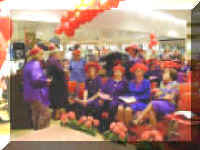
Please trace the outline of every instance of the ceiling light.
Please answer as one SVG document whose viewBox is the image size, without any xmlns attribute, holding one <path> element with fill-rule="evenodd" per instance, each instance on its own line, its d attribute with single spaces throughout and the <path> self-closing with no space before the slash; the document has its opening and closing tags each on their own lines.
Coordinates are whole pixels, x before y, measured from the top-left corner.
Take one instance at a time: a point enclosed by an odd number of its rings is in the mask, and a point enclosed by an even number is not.
<svg viewBox="0 0 200 150">
<path fill-rule="evenodd" d="M 168 34 L 169 37 L 177 37 L 178 36 L 177 32 L 172 30 L 173 31 L 169 31 Z"/>
</svg>

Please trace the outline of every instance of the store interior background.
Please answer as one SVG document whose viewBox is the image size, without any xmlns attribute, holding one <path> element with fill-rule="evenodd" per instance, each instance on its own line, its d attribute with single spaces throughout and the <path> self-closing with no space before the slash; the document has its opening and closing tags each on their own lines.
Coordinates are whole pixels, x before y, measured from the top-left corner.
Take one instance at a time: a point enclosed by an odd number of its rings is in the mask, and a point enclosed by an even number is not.
<svg viewBox="0 0 200 150">
<path fill-rule="evenodd" d="M 162 53 L 164 49 L 168 48 L 172 50 L 179 49 L 183 54 L 184 50 L 189 52 L 191 50 L 189 37 L 191 28 L 189 23 L 191 19 L 189 10 L 153 10 L 155 11 L 147 10 L 146 11 L 140 10 L 133 10 L 113 9 L 105 12 L 99 15 L 92 21 L 81 26 L 76 31 L 74 37 L 70 38 L 65 36 L 66 35 L 57 36 L 54 32 L 60 21 L 60 18 L 65 11 L 63 10 L 11 10 L 11 17 L 14 22 L 14 30 L 13 37 L 11 42 L 24 42 L 25 32 L 33 33 L 35 35 L 35 39 L 41 40 L 41 43 L 47 43 L 52 39 L 56 37 L 60 40 L 60 44 L 61 50 L 64 50 L 66 55 L 65 57 L 69 59 L 71 58 L 70 51 L 69 49 L 76 43 L 81 44 L 81 49 L 83 53 L 83 56 L 94 55 L 98 55 L 98 50 L 102 50 L 104 48 L 108 49 L 111 51 L 117 51 L 124 52 L 125 47 L 130 44 L 137 44 L 145 50 L 147 51 L 149 50 L 148 46 L 150 33 L 155 33 L 160 44 L 153 48 L 159 53 Z M 23 62 L 23 60 L 19 60 L 15 61 L 15 67 L 12 67 L 14 74 L 19 66 L 18 62 Z M 16 60 L 11 57 L 10 60 Z"/>
<path fill-rule="evenodd" d="M 61 41 L 61 50 L 67 51 L 65 56 L 70 58 L 70 53 L 69 48 L 76 43 L 80 43 L 83 54 L 85 56 L 92 53 L 97 55 L 97 51 L 90 49 L 96 49 L 97 46 L 100 49 L 106 48 L 112 51 L 120 51 L 124 52 L 124 47 L 130 44 L 137 44 L 144 48 L 144 50 L 148 50 L 149 37 L 150 33 L 155 33 L 160 44 L 155 49 L 159 54 L 166 48 L 165 43 L 170 44 L 173 50 L 178 49 L 181 51 L 187 51 L 188 57 L 190 57 L 191 49 L 191 12 L 187 7 L 193 8 L 195 0 L 185 0 L 185 3 L 176 2 L 172 0 L 167 5 L 163 0 L 162 3 L 158 0 L 153 0 L 153 6 L 156 10 L 153 11 L 145 8 L 151 7 L 152 1 L 146 2 L 142 0 L 136 5 L 131 5 L 130 1 L 120 5 L 118 9 L 109 10 L 97 16 L 93 21 L 82 26 L 77 30 L 75 36 L 72 38 L 68 38 L 63 35 L 58 37 Z M 13 36 L 11 42 L 24 42 L 25 31 L 34 33 L 37 39 L 40 39 L 44 42 L 48 42 L 51 38 L 55 37 L 54 31 L 57 25 L 59 24 L 61 15 L 70 7 L 57 2 L 58 6 L 53 3 L 46 6 L 46 10 L 38 10 L 46 5 L 41 1 L 37 5 L 30 1 L 30 2 L 23 1 L 24 5 L 21 5 L 20 2 L 14 4 L 10 8 L 10 15 L 13 20 L 14 24 Z M 15 74 L 23 65 L 24 59 L 20 59 L 16 60 L 12 58 L 10 54 L 8 54 L 6 64 L 7 68 L 2 70 L 4 75 Z M 158 10 L 159 6 L 160 5 L 167 8 L 171 7 L 171 9 L 182 6 L 183 8 L 187 8 L 187 10 Z M 136 9 L 139 5 L 145 6 L 141 9 Z M 20 136 L 24 135 L 25 131 L 23 131 L 18 135 Z M 196 34 L 200 34 L 200 30 L 196 30 Z M 62 10 L 55 10 L 55 6 Z M 7 6 L 6 2 L 4 5 Z"/>
</svg>

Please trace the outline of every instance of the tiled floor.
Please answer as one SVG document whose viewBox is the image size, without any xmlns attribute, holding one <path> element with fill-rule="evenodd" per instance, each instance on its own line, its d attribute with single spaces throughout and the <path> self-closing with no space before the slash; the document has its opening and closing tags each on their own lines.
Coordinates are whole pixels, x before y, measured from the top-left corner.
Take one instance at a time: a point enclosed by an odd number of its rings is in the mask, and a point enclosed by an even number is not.
<svg viewBox="0 0 200 150">
<path fill-rule="evenodd" d="M 48 128 L 36 131 L 32 130 L 12 130 L 11 133 L 11 140 L 14 141 L 104 141 L 102 136 L 98 134 L 98 135 L 94 137 L 86 134 L 82 132 L 65 127 L 61 127 L 59 124 L 59 122 L 52 121 L 50 127 L 48 127 Z"/>
<path fill-rule="evenodd" d="M 99 133 L 98 135 L 94 137 L 79 131 L 64 127 L 61 127 L 58 121 L 51 121 L 51 124 L 48 128 L 36 131 L 32 130 L 12 130 L 11 133 L 11 140 L 12 142 L 10 143 L 9 150 L 13 150 L 24 149 L 28 148 L 30 150 L 34 150 L 36 149 L 41 150 L 45 149 L 52 150 L 57 149 L 58 146 L 60 150 L 67 150 L 65 149 L 72 150 L 86 150 L 90 149 L 101 150 L 135 150 L 135 146 L 133 145 L 121 145 L 114 143 L 106 141 L 105 142 L 103 138 Z M 25 142 L 27 141 L 73 141 L 71 142 L 47 142 L 35 142 Z M 17 141 L 22 141 L 20 142 L 15 142 Z M 99 142 L 94 142 L 97 141 Z"/>
</svg>

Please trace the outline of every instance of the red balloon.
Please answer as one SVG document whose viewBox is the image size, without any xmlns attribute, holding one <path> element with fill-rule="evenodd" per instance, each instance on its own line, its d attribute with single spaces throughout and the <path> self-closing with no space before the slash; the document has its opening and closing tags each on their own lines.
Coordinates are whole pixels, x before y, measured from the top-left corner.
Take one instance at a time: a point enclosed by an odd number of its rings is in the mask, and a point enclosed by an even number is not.
<svg viewBox="0 0 200 150">
<path fill-rule="evenodd" d="M 153 33 L 150 34 L 150 39 L 152 39 L 152 40 L 156 38 L 156 35 Z"/>
<path fill-rule="evenodd" d="M 114 8 L 118 8 L 118 7 L 120 0 L 112 0 L 112 7 Z"/>
<path fill-rule="evenodd" d="M 75 32 L 75 30 L 70 28 L 69 29 L 64 31 L 65 35 L 69 37 L 70 37 L 74 36 Z"/>
<path fill-rule="evenodd" d="M 6 58 L 7 53 L 6 50 L 0 50 L 0 70 Z"/>
<path fill-rule="evenodd" d="M 152 40 L 151 43 L 153 46 L 157 45 L 158 43 L 158 41 L 156 40 Z"/>
<path fill-rule="evenodd" d="M 61 35 L 63 32 L 62 28 L 61 27 L 57 27 L 55 30 L 55 32 L 57 35 Z"/>
<path fill-rule="evenodd" d="M 77 18 L 74 18 L 70 20 L 69 23 L 69 27 L 75 29 L 79 27 L 79 25 L 80 25 L 78 20 L 75 19 Z"/>
<path fill-rule="evenodd" d="M 148 46 L 151 50 L 153 47 L 153 46 L 150 42 Z"/>
<path fill-rule="evenodd" d="M 7 43 L 4 38 L 2 34 L 0 32 L 0 68 L 1 68 L 6 58 L 7 53 L 6 50 L 8 46 Z"/>
<path fill-rule="evenodd" d="M 69 29 L 69 22 L 67 22 L 61 25 L 61 29 L 64 31 Z"/>
<path fill-rule="evenodd" d="M 8 17 L 0 17 L 0 31 L 3 35 L 6 41 L 10 40 L 11 37 L 13 32 L 13 24 L 12 20 Z"/>
<path fill-rule="evenodd" d="M 65 22 L 69 21 L 69 17 L 63 16 L 62 16 L 60 21 L 61 23 L 65 23 Z"/>
</svg>

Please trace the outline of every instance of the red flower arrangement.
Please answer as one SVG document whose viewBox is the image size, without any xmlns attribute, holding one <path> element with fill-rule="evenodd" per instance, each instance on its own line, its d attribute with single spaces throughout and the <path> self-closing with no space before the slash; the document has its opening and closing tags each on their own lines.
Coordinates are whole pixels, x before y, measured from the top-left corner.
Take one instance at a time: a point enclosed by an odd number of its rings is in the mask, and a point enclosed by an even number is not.
<svg viewBox="0 0 200 150">
<path fill-rule="evenodd" d="M 116 142 L 120 142 L 125 143 L 127 142 L 128 134 L 128 130 L 124 123 L 120 122 L 112 122 L 110 125 L 110 129 L 104 133 L 104 135 L 105 139 L 106 139 Z"/>
<path fill-rule="evenodd" d="M 101 116 L 103 119 L 107 119 L 109 117 L 109 113 L 107 112 L 103 112 L 101 115 Z"/>
<path fill-rule="evenodd" d="M 87 116 L 83 116 L 79 119 L 78 124 L 80 125 L 84 125 L 88 128 L 89 128 L 93 127 L 91 126 L 98 127 L 100 123 L 99 120 L 95 119 L 91 116 L 85 117 Z"/>
<path fill-rule="evenodd" d="M 70 111 L 71 112 L 66 113 L 62 113 L 60 120 L 61 120 L 61 124 L 64 125 L 67 123 L 68 123 L 68 121 L 77 119 L 76 118 L 76 114 L 75 113 Z"/>
<path fill-rule="evenodd" d="M 174 122 L 174 125 L 176 129 L 176 136 L 174 140 L 179 141 L 191 141 L 191 127 L 192 123 L 191 120 L 188 120 L 183 117 L 184 116 L 173 114 L 169 114 L 171 115 L 168 115 L 164 118 L 170 122 Z"/>
<path fill-rule="evenodd" d="M 95 119 L 91 116 L 83 116 L 78 120 L 76 120 L 76 116 L 74 112 L 69 112 L 67 113 L 63 113 L 61 116 L 61 124 L 62 126 L 66 126 L 76 130 L 79 130 L 91 135 L 95 136 L 97 132 L 97 129 L 96 129 L 99 125 L 100 124 L 99 120 Z"/>
<path fill-rule="evenodd" d="M 144 131 L 141 135 L 140 139 L 138 140 L 143 141 L 157 141 L 155 142 L 159 141 L 159 142 L 163 141 L 163 136 L 161 132 L 157 130 L 146 130 L 148 131 Z"/>
</svg>

